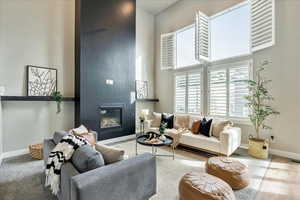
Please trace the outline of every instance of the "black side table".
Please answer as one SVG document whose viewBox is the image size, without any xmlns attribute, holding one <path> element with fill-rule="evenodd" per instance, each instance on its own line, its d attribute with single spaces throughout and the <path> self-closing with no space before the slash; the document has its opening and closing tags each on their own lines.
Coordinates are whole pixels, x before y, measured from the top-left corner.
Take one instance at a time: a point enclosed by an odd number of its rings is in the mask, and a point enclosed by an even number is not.
<svg viewBox="0 0 300 200">
<path fill-rule="evenodd" d="M 172 157 L 174 161 L 175 155 L 175 151 L 173 147 L 171 147 L 172 149 L 172 155 L 158 154 L 157 153 L 157 149 L 158 147 L 167 146 L 171 145 L 173 142 L 173 138 L 169 136 L 165 135 L 166 139 L 166 140 L 160 142 L 162 143 L 154 143 L 144 142 L 148 139 L 148 135 L 146 134 L 142 134 L 138 136 L 137 134 L 136 139 L 136 155 L 138 155 L 137 144 L 139 144 L 144 146 L 148 146 L 152 148 L 152 155 L 155 156 L 163 156 Z"/>
</svg>

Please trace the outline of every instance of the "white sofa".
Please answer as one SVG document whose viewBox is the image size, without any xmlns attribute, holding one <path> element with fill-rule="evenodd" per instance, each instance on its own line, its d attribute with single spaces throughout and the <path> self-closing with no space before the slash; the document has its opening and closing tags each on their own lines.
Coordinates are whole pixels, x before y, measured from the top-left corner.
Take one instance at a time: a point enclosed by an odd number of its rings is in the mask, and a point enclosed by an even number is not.
<svg viewBox="0 0 300 200">
<path fill-rule="evenodd" d="M 190 131 L 191 125 L 192 123 L 190 118 L 189 127 L 182 127 L 188 129 L 186 132 L 181 135 L 180 142 L 181 145 L 187 146 L 198 149 L 213 153 L 222 155 L 229 156 L 241 145 L 241 129 L 238 127 L 230 127 L 223 130 L 220 135 L 219 138 L 213 136 L 209 137 L 205 136 L 201 134 L 194 134 Z M 145 131 L 151 131 L 158 132 L 159 128 L 160 127 L 157 127 L 153 126 L 152 120 L 145 120 Z M 178 131 L 174 128 L 172 129 L 166 129 L 165 133 L 167 134 Z M 176 113 L 175 115 L 174 124 L 176 123 Z"/>
</svg>

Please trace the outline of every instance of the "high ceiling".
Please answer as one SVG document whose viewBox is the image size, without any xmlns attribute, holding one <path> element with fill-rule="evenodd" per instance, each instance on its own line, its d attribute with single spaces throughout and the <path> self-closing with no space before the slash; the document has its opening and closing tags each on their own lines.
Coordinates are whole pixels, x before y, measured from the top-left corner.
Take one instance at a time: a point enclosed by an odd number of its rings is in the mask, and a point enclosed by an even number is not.
<svg viewBox="0 0 300 200">
<path fill-rule="evenodd" d="M 180 0 L 137 0 L 137 7 L 141 8 L 149 12 L 150 13 L 155 15 L 159 13 L 167 8 L 178 1 Z"/>
</svg>

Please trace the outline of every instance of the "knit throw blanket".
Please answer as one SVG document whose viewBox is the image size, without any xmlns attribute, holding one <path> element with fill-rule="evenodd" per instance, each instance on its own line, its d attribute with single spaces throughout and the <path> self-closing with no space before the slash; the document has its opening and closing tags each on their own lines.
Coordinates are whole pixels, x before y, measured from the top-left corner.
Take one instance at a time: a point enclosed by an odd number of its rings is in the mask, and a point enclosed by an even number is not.
<svg viewBox="0 0 300 200">
<path fill-rule="evenodd" d="M 71 159 L 73 152 L 80 147 L 84 145 L 89 144 L 88 143 L 85 138 L 77 136 L 72 134 L 65 135 L 62 139 L 51 152 L 48 159 L 46 167 L 46 177 L 45 186 L 50 186 L 51 189 L 53 194 L 56 195 L 58 194 L 60 186 L 60 180 L 61 168 L 63 164 L 67 161 Z"/>
</svg>

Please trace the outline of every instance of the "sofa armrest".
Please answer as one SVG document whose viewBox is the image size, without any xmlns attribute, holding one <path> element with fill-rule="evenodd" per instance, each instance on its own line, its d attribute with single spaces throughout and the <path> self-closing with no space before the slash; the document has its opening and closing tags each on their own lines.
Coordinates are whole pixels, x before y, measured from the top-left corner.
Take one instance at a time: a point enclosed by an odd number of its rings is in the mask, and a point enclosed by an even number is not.
<svg viewBox="0 0 300 200">
<path fill-rule="evenodd" d="M 60 185 L 59 198 L 57 199 L 70 200 L 71 192 L 71 179 L 72 177 L 77 175 L 80 174 L 71 162 L 67 162 L 63 164 L 61 170 Z"/>
<path fill-rule="evenodd" d="M 89 171 L 85 173 L 72 177 L 71 182 L 71 200 L 97 200 L 101 199 L 106 200 L 143 200 L 149 198 L 156 193 L 156 160 L 149 152 L 135 157 Z"/>
<path fill-rule="evenodd" d="M 220 135 L 221 148 L 220 151 L 223 154 L 229 156 L 241 145 L 241 128 L 237 127 L 230 127 L 222 132 Z"/>
</svg>

